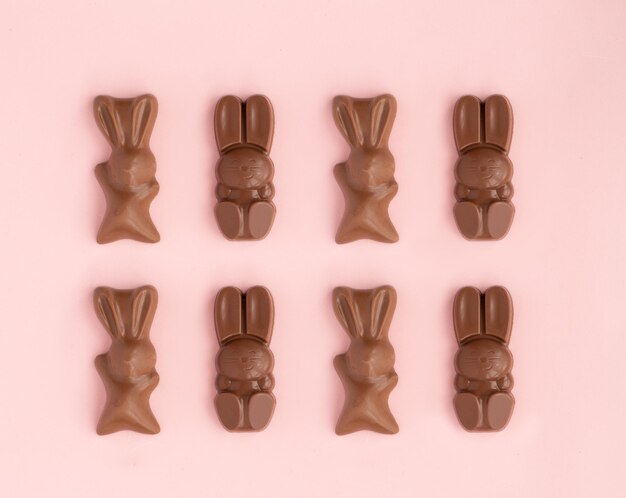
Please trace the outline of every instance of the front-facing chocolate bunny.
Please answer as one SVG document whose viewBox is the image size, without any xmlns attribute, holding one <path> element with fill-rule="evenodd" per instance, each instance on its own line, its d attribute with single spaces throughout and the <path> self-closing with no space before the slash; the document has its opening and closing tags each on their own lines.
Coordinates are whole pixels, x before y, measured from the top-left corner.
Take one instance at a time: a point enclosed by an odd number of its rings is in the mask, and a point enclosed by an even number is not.
<svg viewBox="0 0 626 498">
<path fill-rule="evenodd" d="M 399 379 L 394 369 L 395 352 L 387 336 L 397 301 L 395 289 L 389 285 L 373 289 L 359 290 L 343 287 L 335 288 L 333 294 L 333 308 L 338 319 L 350 338 L 350 345 L 346 353 L 335 356 L 334 365 L 345 388 L 345 403 L 336 426 L 336 434 L 341 435 L 361 430 L 368 430 L 388 434 L 398 433 L 399 428 L 389 408 L 388 399 Z"/>
<path fill-rule="evenodd" d="M 108 161 L 97 165 L 96 176 L 105 194 L 107 202 L 107 210 L 97 236 L 98 243 L 107 243 L 122 239 L 132 239 L 144 242 L 159 242 L 160 236 L 150 216 L 149 207 L 159 190 L 159 185 L 155 178 L 156 170 L 156 160 L 148 145 L 157 115 L 157 101 L 153 95 L 143 95 L 135 98 L 123 99 L 106 96 L 97 96 L 94 102 L 94 113 L 97 124 L 111 146 L 112 152 Z"/>
<path fill-rule="evenodd" d="M 236 287 L 227 287 L 220 290 L 215 300 L 215 325 L 220 347 L 216 360 L 217 376 L 216 385 L 218 393 L 215 399 L 215 404 L 220 421 L 228 431 L 258 431 L 264 429 L 270 421 L 274 411 L 276 401 L 272 392 L 274 385 L 274 378 L 272 374 L 274 358 L 269 346 L 271 338 L 274 319 L 274 308 L 272 296 L 267 288 L 257 286 L 250 288 L 245 294 Z"/>
<path fill-rule="evenodd" d="M 369 99 L 359 99 L 346 96 L 336 96 L 333 101 L 333 115 L 337 126 L 350 146 L 350 153 L 347 161 L 336 165 L 334 169 L 334 175 L 342 190 L 345 200 L 345 211 L 336 235 L 336 243 L 346 243 L 361 239 L 371 239 L 382 242 L 395 242 L 399 240 L 398 234 L 389 217 L 388 208 L 398 189 L 394 176 L 395 164 L 394 158 L 389 149 L 388 142 L 396 113 L 396 99 L 391 95 L 382 95 Z"/>
<path fill-rule="evenodd" d="M 513 220 L 515 209 L 510 201 L 514 194 L 511 180 L 513 173 L 513 166 L 508 156 L 513 130 L 513 115 L 511 106 L 507 98 L 501 95 L 493 95 L 481 102 L 476 96 L 464 96 L 457 101 L 454 111 L 453 125 L 454 135 L 459 156 L 455 170 L 456 179 L 454 216 L 458 227 L 463 236 L 468 239 L 485 240 L 495 240 L 503 238 L 508 232 Z"/>
<path fill-rule="evenodd" d="M 244 102 L 236 96 L 229 95 L 220 99 L 216 106 L 214 123 L 216 140 L 220 155 L 216 169 L 218 183 L 216 193 L 218 200 L 215 211 L 219 227 L 226 238 L 232 240 L 256 240 L 265 238 L 270 230 L 274 220 L 276 210 L 272 200 L 274 196 L 274 187 L 272 183 L 274 172 L 274 165 L 269 156 L 273 138 L 274 126 L 274 115 L 271 103 L 267 97 L 260 95 L 251 96 Z"/>
<path fill-rule="evenodd" d="M 156 361 L 156 351 L 149 338 L 150 329 L 156 309 L 158 296 L 155 288 L 151 286 L 144 286 L 136 289 L 120 290 L 104 287 L 97 287 L 94 292 L 94 303 L 97 316 L 113 340 L 108 352 L 97 357 L 95 363 L 106 389 L 107 401 L 97 427 L 97 433 L 103 435 L 122 430 L 132 430 L 143 433 L 154 434 L 159 432 L 159 425 L 149 405 L 149 399 L 159 380 L 159 376 L 155 369 Z"/>
<path fill-rule="evenodd" d="M 510 391 L 513 386 L 513 378 L 511 374 L 513 358 L 508 346 L 512 327 L 513 315 L 513 306 L 510 294 L 504 287 L 496 286 L 488 288 L 483 295 L 478 288 L 464 287 L 457 292 L 454 302 L 454 326 L 459 348 L 455 358 L 456 377 L 455 382 L 457 393 L 454 399 L 454 406 L 459 420 L 465 429 L 472 431 L 497 431 L 503 429 L 509 421 L 514 407 L 514 399 Z"/>
</svg>

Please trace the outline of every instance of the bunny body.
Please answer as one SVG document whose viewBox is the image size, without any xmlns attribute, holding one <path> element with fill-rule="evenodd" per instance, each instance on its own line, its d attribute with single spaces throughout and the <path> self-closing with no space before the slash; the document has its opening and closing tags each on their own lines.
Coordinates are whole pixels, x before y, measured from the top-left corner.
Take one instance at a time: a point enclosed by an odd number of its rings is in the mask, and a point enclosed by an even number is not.
<svg viewBox="0 0 626 498">
<path fill-rule="evenodd" d="M 457 293 L 454 304 L 454 323 L 459 349 L 455 358 L 456 377 L 455 382 L 457 393 L 454 400 L 455 411 L 463 427 L 470 431 L 493 431 L 502 430 L 507 424 L 514 408 L 514 399 L 510 391 L 513 386 L 513 378 L 511 374 L 513 363 L 513 357 L 508 347 L 512 324 L 513 310 L 511 296 L 505 288 L 496 286 L 487 289 L 483 295 L 477 288 L 465 287 Z"/>
<path fill-rule="evenodd" d="M 336 243 L 345 243 L 364 238 L 385 242 L 396 242 L 399 238 L 396 230 L 389 217 L 388 210 L 390 202 L 397 193 L 398 185 L 394 178 L 395 162 L 388 146 L 388 140 L 396 113 L 396 101 L 392 95 L 382 95 L 371 99 L 357 99 L 346 96 L 337 96 L 333 101 L 333 116 L 339 129 L 351 148 L 348 160 L 335 166 L 334 175 L 344 195 L 346 205 L 343 217 L 336 235 Z"/>
<path fill-rule="evenodd" d="M 97 433 L 103 435 L 122 430 L 130 430 L 151 434 L 158 433 L 160 429 L 149 404 L 150 395 L 158 383 L 159 377 L 156 371 L 156 351 L 149 339 L 149 331 L 156 309 L 158 296 L 155 287 L 145 286 L 134 290 L 118 290 L 106 287 L 98 287 L 94 293 L 94 303 L 98 317 L 111 337 L 112 343 L 108 352 L 97 356 L 95 363 L 106 389 L 107 401 L 97 427 Z"/>
<path fill-rule="evenodd" d="M 272 201 L 274 194 L 273 178 L 274 166 L 269 154 L 273 138 L 274 124 L 274 114 L 269 98 L 259 95 L 253 95 L 245 103 L 235 96 L 225 96 L 218 101 L 215 112 L 215 134 L 220 156 L 215 170 L 218 182 L 216 193 L 218 200 L 215 211 L 218 224 L 225 237 L 231 240 L 251 240 L 262 239 L 269 233 L 275 216 L 275 206 Z"/>
<path fill-rule="evenodd" d="M 119 99 L 107 96 L 98 96 L 94 102 L 94 112 L 97 124 L 112 148 L 111 156 L 108 161 L 97 165 L 96 176 L 105 194 L 107 202 L 107 210 L 97 236 L 98 243 L 106 243 L 125 238 L 146 242 L 156 242 L 160 240 L 160 236 L 150 216 L 149 209 L 151 202 L 158 193 L 159 185 L 156 179 L 156 160 L 149 146 L 149 141 L 157 113 L 157 101 L 153 95 L 144 95 L 133 99 Z"/>
<path fill-rule="evenodd" d="M 511 201 L 513 194 L 512 178 L 513 166 L 508 156 L 512 136 L 513 120 L 511 105 L 505 96 L 493 95 L 486 99 L 484 103 L 474 96 L 465 96 L 460 98 L 455 106 L 453 124 L 455 139 L 459 157 L 455 167 L 455 195 L 457 202 L 454 209 L 456 223 L 463 236 L 469 239 L 486 240 L 501 239 L 508 233 L 514 216 L 514 207 Z"/>
<path fill-rule="evenodd" d="M 217 394 L 215 400 L 218 416 L 223 426 L 230 431 L 256 431 L 264 429 L 270 421 L 275 407 L 275 399 L 272 393 L 274 382 L 273 372 L 274 358 L 269 346 L 272 333 L 274 312 L 273 301 L 269 290 L 263 287 L 252 287 L 244 295 L 238 288 L 226 287 L 219 291 L 215 304 L 215 324 L 220 347 L 216 359 L 216 366 L 218 374 L 216 381 Z"/>
<path fill-rule="evenodd" d="M 357 290 L 344 287 L 337 287 L 333 293 L 333 306 L 337 317 L 351 339 L 348 351 L 335 357 L 334 365 L 344 386 L 346 397 L 344 406 L 336 426 L 336 433 L 342 435 L 361 430 L 368 430 L 389 434 L 397 433 L 399 428 L 389 408 L 388 397 L 397 384 L 398 377 L 394 369 L 395 352 L 388 338 L 388 332 L 396 303 L 396 294 L 394 289 L 388 285 L 371 290 Z"/>
</svg>

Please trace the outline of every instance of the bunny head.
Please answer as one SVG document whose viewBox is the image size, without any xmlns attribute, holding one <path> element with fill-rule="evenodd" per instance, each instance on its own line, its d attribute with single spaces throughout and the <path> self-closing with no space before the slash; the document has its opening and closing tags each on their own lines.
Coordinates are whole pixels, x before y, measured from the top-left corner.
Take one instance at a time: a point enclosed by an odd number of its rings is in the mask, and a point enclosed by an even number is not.
<svg viewBox="0 0 626 498">
<path fill-rule="evenodd" d="M 345 287 L 334 288 L 333 297 L 333 302 L 335 314 L 351 339 L 350 345 L 346 354 L 346 361 L 350 372 L 356 379 L 367 382 L 392 373 L 395 360 L 395 353 L 388 338 L 388 332 L 395 308 L 397 299 L 395 289 L 389 285 L 370 290 L 357 290 Z"/>
<path fill-rule="evenodd" d="M 223 184 L 234 189 L 257 189 L 267 184 L 273 179 L 274 167 L 269 155 L 273 138 L 274 126 L 274 115 L 271 103 L 267 97 L 260 95 L 250 96 L 245 103 L 237 97 L 230 95 L 222 98 L 218 101 L 215 112 L 215 135 L 220 157 L 217 167 L 217 178 Z"/>
<path fill-rule="evenodd" d="M 511 296 L 504 287 L 497 286 L 488 288 L 483 295 L 476 287 L 465 287 L 457 293 L 454 303 L 454 325 L 457 338 L 460 347 L 455 359 L 456 368 L 458 373 L 472 380 L 486 381 L 499 379 L 511 372 L 513 364 L 513 358 L 508 346 L 512 326 L 513 312 Z"/>
<path fill-rule="evenodd" d="M 387 184 L 393 180 L 395 168 L 394 158 L 388 147 L 388 141 L 395 117 L 397 106 L 395 98 L 388 94 L 369 99 L 357 99 L 346 96 L 336 96 L 333 101 L 333 116 L 337 126 L 351 148 L 350 154 L 346 163 L 347 179 L 351 187 L 359 191 L 370 191 Z"/>
<path fill-rule="evenodd" d="M 235 287 L 228 287 L 221 289 L 217 296 L 215 304 L 215 318 L 216 330 L 220 346 L 216 361 L 217 370 L 223 375 L 230 379 L 244 381 L 259 380 L 271 373 L 274 365 L 274 358 L 269 348 L 272 332 L 274 316 L 274 309 L 272 297 L 268 289 L 259 286 L 250 288 L 245 294 Z"/>
<path fill-rule="evenodd" d="M 94 293 L 94 303 L 97 315 L 101 322 L 112 338 L 112 344 L 107 355 L 112 376 L 119 382 L 135 382 L 142 377 L 151 373 L 155 370 L 156 360 L 156 351 L 149 339 L 149 333 L 156 309 L 158 296 L 155 288 L 151 286 L 144 286 L 137 289 L 129 290 L 118 290 L 107 287 L 98 287 Z"/>
<path fill-rule="evenodd" d="M 501 95 L 492 95 L 482 102 L 476 96 L 464 96 L 457 101 L 454 111 L 453 126 L 456 145 L 460 156 L 456 164 L 455 175 L 458 182 L 471 188 L 480 189 L 495 189 L 508 183 L 511 179 L 513 172 L 513 166 L 508 156 L 512 136 L 513 122 L 512 108 L 507 98 Z"/>
<path fill-rule="evenodd" d="M 157 112 L 157 99 L 151 95 L 143 95 L 138 97 L 129 99 L 120 99 L 107 96 L 97 96 L 94 102 L 94 113 L 97 124 L 111 146 L 112 152 L 107 164 L 109 176 L 113 187 L 119 190 L 133 190 L 154 181 L 156 171 L 156 160 L 149 147 L 149 142 L 156 118 Z"/>
</svg>

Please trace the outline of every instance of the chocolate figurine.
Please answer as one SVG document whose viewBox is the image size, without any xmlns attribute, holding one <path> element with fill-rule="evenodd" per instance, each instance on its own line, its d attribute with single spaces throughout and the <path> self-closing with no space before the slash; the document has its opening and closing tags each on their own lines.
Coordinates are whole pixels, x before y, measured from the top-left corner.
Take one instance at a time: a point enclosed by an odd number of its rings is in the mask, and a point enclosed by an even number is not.
<svg viewBox="0 0 626 498">
<path fill-rule="evenodd" d="M 460 422 L 467 431 L 500 431 L 509 423 L 515 402 L 511 392 L 513 381 L 511 373 L 513 358 L 508 346 L 513 320 L 513 306 L 510 294 L 504 287 L 497 286 L 488 288 L 483 295 L 477 288 L 467 287 L 460 289 L 456 295 L 454 303 L 454 326 L 459 346 L 455 359 L 456 376 L 455 383 L 457 393 L 454 399 L 454 407 Z"/>
<path fill-rule="evenodd" d="M 144 95 L 126 100 L 105 96 L 97 96 L 94 102 L 94 111 L 97 124 L 111 146 L 112 150 L 109 160 L 96 166 L 96 176 L 105 194 L 107 205 L 106 213 L 97 236 L 97 242 L 101 244 L 112 242 L 121 239 L 131 239 L 143 242 L 159 242 L 160 236 L 150 216 L 149 207 L 159 190 L 159 185 L 155 178 L 156 170 L 156 160 L 148 145 L 157 114 L 157 101 L 153 95 Z"/>
<path fill-rule="evenodd" d="M 148 434 L 155 434 L 159 432 L 159 425 L 149 405 L 149 398 L 159 381 L 159 376 L 155 369 L 156 361 L 156 351 L 149 338 L 150 329 L 156 309 L 158 296 L 155 288 L 149 285 L 130 290 L 118 290 L 107 287 L 98 287 L 94 293 L 94 303 L 97 315 L 112 339 L 111 347 L 107 353 L 99 355 L 94 362 L 105 386 L 107 398 L 105 407 L 97 426 L 97 433 L 103 435 L 123 430 L 131 430 Z"/>
<path fill-rule="evenodd" d="M 475 240 L 495 240 L 503 238 L 508 232 L 512 223 L 515 210 L 511 200 L 513 196 L 513 187 L 511 183 L 513 172 L 513 166 L 508 156 L 512 136 L 513 124 L 512 108 L 508 100 L 503 95 L 492 95 L 482 102 L 476 96 L 463 96 L 457 102 L 454 110 L 453 127 L 456 144 L 459 155 L 455 170 L 456 179 L 454 216 L 459 229 L 465 238 Z"/>
<path fill-rule="evenodd" d="M 335 356 L 334 365 L 345 388 L 345 403 L 336 427 L 336 434 L 341 435 L 363 430 L 368 430 L 388 434 L 398 433 L 399 428 L 388 406 L 388 397 L 399 381 L 394 368 L 395 352 L 388 338 L 389 329 L 397 301 L 395 289 L 389 285 L 369 290 L 357 290 L 346 287 L 335 288 L 333 294 L 333 305 L 336 316 L 350 337 L 350 345 L 346 353 Z"/>
<path fill-rule="evenodd" d="M 220 290 L 215 300 L 215 325 L 220 347 L 216 360 L 218 374 L 216 382 L 217 392 L 215 404 L 219 418 L 224 428 L 230 431 L 260 431 L 268 425 L 274 412 L 276 401 L 272 392 L 274 385 L 274 378 L 272 374 L 274 358 L 269 346 L 271 338 L 274 319 L 274 307 L 272 297 L 268 289 L 258 286 L 250 288 L 245 294 L 235 287 L 227 287 Z"/>
<path fill-rule="evenodd" d="M 388 206 L 399 188 L 394 178 L 395 163 L 394 158 L 388 147 L 388 141 L 396 113 L 396 99 L 391 95 L 382 95 L 371 99 L 358 99 L 346 96 L 336 96 L 333 101 L 333 115 L 337 126 L 351 148 L 348 160 L 335 166 L 334 175 L 342 190 L 345 200 L 345 211 L 336 235 L 336 243 L 346 243 L 361 239 L 371 239 L 382 242 L 398 242 L 399 236 L 389 217 Z"/>
<path fill-rule="evenodd" d="M 216 169 L 218 183 L 216 193 L 218 201 L 215 212 L 218 224 L 225 237 L 230 240 L 256 240 L 265 238 L 269 232 L 274 220 L 276 209 L 272 201 L 274 194 L 273 178 L 274 166 L 269 156 L 273 138 L 274 126 L 274 115 L 271 103 L 267 97 L 260 95 L 250 96 L 244 104 L 237 96 L 224 96 L 218 101 L 215 111 L 215 136 L 220 156 Z"/>
</svg>

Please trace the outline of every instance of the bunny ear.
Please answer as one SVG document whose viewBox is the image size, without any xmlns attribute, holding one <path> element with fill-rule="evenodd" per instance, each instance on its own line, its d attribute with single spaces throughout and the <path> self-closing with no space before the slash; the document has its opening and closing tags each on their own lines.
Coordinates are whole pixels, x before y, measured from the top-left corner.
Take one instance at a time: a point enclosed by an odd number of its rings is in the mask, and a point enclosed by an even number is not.
<svg viewBox="0 0 626 498">
<path fill-rule="evenodd" d="M 100 95 L 94 99 L 94 114 L 97 125 L 106 138 L 109 143 L 112 147 L 121 147 L 124 143 L 124 137 L 121 120 L 115 108 L 114 98 Z"/>
<path fill-rule="evenodd" d="M 158 105 L 156 98 L 152 95 L 143 95 L 133 100 L 131 107 L 131 143 L 130 145 L 134 147 L 147 147 L 157 115 Z"/>
<path fill-rule="evenodd" d="M 138 340 L 147 338 L 156 310 L 158 299 L 158 294 L 156 290 L 153 286 L 144 286 L 134 290 L 131 294 L 132 305 L 131 322 L 131 338 Z"/>
<path fill-rule="evenodd" d="M 457 339 L 460 344 L 469 338 L 481 334 L 482 310 L 482 297 L 479 289 L 472 287 L 464 287 L 458 291 L 455 297 L 453 309 L 453 314 L 454 326 Z"/>
<path fill-rule="evenodd" d="M 341 324 L 351 337 L 362 337 L 364 333 L 363 327 L 360 319 L 357 305 L 354 299 L 354 293 L 352 289 L 345 287 L 336 287 L 333 292 L 333 301 L 335 313 Z"/>
<path fill-rule="evenodd" d="M 383 144 L 387 143 L 394 121 L 396 115 L 397 107 L 396 99 L 392 95 L 386 94 L 377 97 L 373 99 L 370 108 L 370 135 L 367 144 L 373 147 L 378 147 Z"/>
<path fill-rule="evenodd" d="M 336 96 L 333 100 L 333 114 L 335 122 L 344 137 L 352 147 L 358 147 L 363 145 L 364 141 L 363 133 L 359 119 L 354 107 L 354 99 L 347 96 Z"/>
<path fill-rule="evenodd" d="M 243 131 L 242 100 L 235 96 L 230 95 L 221 98 L 216 105 L 214 120 L 215 135 L 218 148 L 221 153 L 233 145 L 241 144 L 243 141 Z"/>
<path fill-rule="evenodd" d="M 477 97 L 468 95 L 460 98 L 457 102 L 454 109 L 453 124 L 453 128 L 455 140 L 458 152 L 461 152 L 467 148 L 481 143 L 482 125 L 482 120 L 481 101 Z"/>
<path fill-rule="evenodd" d="M 124 334 L 124 326 L 119 306 L 116 297 L 114 289 L 107 287 L 97 287 L 94 292 L 94 306 L 98 317 L 101 322 L 112 338 L 121 338 Z"/>
<path fill-rule="evenodd" d="M 246 113 L 246 142 L 262 149 L 265 153 L 269 153 L 271 148 L 274 131 L 274 112 L 270 100 L 266 97 L 262 95 L 255 95 L 248 98 L 245 105 Z"/>
<path fill-rule="evenodd" d="M 225 287 L 220 290 L 216 298 L 214 310 L 216 331 L 220 345 L 229 339 L 243 333 L 242 293 L 238 288 L 232 287 Z"/>
<path fill-rule="evenodd" d="M 485 127 L 484 132 L 485 138 L 485 142 L 498 147 L 506 153 L 509 151 L 512 135 L 513 123 L 513 115 L 511 105 L 507 98 L 501 95 L 492 95 L 485 100 L 484 105 L 484 119 Z"/>
<path fill-rule="evenodd" d="M 268 288 L 257 286 L 249 289 L 245 294 L 246 314 L 246 333 L 261 339 L 264 343 L 269 344 L 271 339 L 274 320 L 274 306 L 272 296 Z"/>
<path fill-rule="evenodd" d="M 505 345 L 509 343 L 512 326 L 513 316 L 513 308 L 512 299 L 508 291 L 503 287 L 497 285 L 486 290 L 484 299 L 485 313 L 485 334 L 496 337 L 503 341 Z"/>
<path fill-rule="evenodd" d="M 372 339 L 379 339 L 387 334 L 395 309 L 397 301 L 397 295 L 395 289 L 390 286 L 383 286 L 373 290 L 374 295 L 371 301 L 371 325 L 370 334 Z"/>
</svg>

